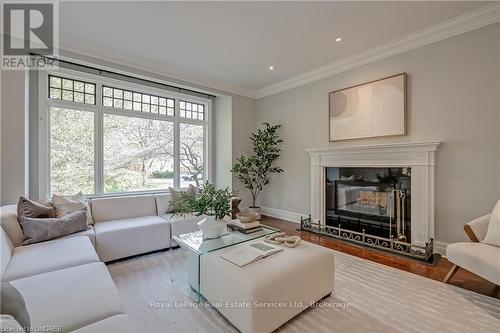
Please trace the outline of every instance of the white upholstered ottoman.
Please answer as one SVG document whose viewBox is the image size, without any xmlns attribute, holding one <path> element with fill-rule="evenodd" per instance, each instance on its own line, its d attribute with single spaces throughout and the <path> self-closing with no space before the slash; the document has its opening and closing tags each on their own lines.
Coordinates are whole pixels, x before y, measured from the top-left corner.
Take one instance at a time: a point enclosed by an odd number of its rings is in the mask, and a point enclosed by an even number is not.
<svg viewBox="0 0 500 333">
<path fill-rule="evenodd" d="M 303 241 L 295 248 L 288 248 L 283 246 L 283 251 L 253 263 L 241 268 L 220 257 L 222 253 L 230 251 L 232 247 L 213 252 L 202 256 L 200 275 L 201 279 L 200 289 L 203 296 L 213 305 L 235 326 L 242 332 L 270 332 L 276 329 L 317 301 L 333 292 L 334 286 L 334 251 L 308 242 Z M 262 240 L 256 240 L 251 242 L 262 242 Z"/>
</svg>

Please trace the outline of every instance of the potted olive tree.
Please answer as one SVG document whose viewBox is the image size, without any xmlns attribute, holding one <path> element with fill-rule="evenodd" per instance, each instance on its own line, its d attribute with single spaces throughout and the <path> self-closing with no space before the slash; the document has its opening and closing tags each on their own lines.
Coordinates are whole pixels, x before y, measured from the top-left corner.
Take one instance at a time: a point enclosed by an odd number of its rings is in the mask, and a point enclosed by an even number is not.
<svg viewBox="0 0 500 333">
<path fill-rule="evenodd" d="M 196 195 L 185 192 L 180 192 L 178 198 L 171 202 L 171 207 L 175 213 L 179 215 L 190 214 L 194 214 L 197 216 L 207 216 L 197 224 L 203 233 L 205 239 L 219 238 L 226 227 L 225 217 L 231 214 L 231 198 L 233 194 L 228 188 L 222 189 L 216 189 L 215 186 L 207 181 L 200 189 Z"/>
<path fill-rule="evenodd" d="M 256 203 L 258 196 L 263 189 L 270 181 L 270 176 L 274 173 L 280 173 L 284 171 L 281 168 L 275 165 L 281 154 L 280 143 L 284 142 L 280 138 L 278 132 L 282 125 L 271 125 L 266 122 L 263 129 L 258 129 L 257 132 L 252 134 L 250 138 L 252 144 L 253 154 L 248 156 L 243 155 L 237 159 L 237 163 L 233 166 L 232 171 L 244 185 L 244 186 L 250 190 L 252 197 L 252 206 L 249 207 L 251 211 L 256 212 L 259 220 L 260 218 L 260 208 Z"/>
</svg>

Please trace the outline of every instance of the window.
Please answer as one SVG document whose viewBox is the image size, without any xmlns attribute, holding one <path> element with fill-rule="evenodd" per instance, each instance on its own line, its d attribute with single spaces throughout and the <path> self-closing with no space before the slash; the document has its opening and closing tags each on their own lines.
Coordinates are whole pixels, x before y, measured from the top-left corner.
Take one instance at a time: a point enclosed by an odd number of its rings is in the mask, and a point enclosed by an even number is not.
<svg viewBox="0 0 500 333">
<path fill-rule="evenodd" d="M 41 154 L 47 156 L 40 169 L 41 197 L 49 197 L 53 194 L 73 194 L 79 191 L 89 194 L 99 195 L 130 192 L 165 191 L 170 187 L 185 188 L 191 184 L 199 186 L 205 179 L 209 179 L 209 162 L 210 100 L 163 90 L 67 70 L 61 70 L 53 74 L 40 73 L 40 107 L 43 119 L 40 132 Z"/>
<path fill-rule="evenodd" d="M 183 101 L 181 99 L 180 104 L 180 117 L 185 118 L 195 119 L 202 120 L 204 119 L 204 105 L 200 104 Z"/>
<path fill-rule="evenodd" d="M 175 100 L 171 98 L 167 98 L 153 95 L 140 93 L 104 86 L 103 89 L 103 106 L 149 113 L 174 116 L 174 110 Z"/>
<path fill-rule="evenodd" d="M 180 152 L 181 186 L 182 188 L 187 187 L 192 184 L 198 187 L 203 181 L 204 160 L 203 156 L 204 146 L 204 127 L 200 125 L 188 124 L 180 124 Z"/>
<path fill-rule="evenodd" d="M 79 81 L 61 77 L 51 75 L 49 78 L 49 98 L 81 103 L 90 104 L 95 104 L 95 84 L 87 82 Z"/>
<path fill-rule="evenodd" d="M 52 107 L 50 111 L 50 175 L 51 193 L 74 194 L 75 189 L 79 189 L 85 193 L 93 193 L 94 189 L 94 114 L 91 112 L 71 109 Z"/>
<path fill-rule="evenodd" d="M 151 119 L 139 118 L 109 114 L 104 114 L 104 192 L 109 193 L 158 189 L 167 189 L 174 186 L 173 178 L 174 162 L 174 128 L 172 122 Z"/>
</svg>

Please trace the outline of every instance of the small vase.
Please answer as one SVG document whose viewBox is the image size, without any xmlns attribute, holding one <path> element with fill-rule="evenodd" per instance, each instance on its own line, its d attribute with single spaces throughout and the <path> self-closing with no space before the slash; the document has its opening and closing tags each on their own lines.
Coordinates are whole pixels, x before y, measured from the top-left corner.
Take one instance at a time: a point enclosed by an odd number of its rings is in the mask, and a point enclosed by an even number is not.
<svg viewBox="0 0 500 333">
<path fill-rule="evenodd" d="M 214 216 L 209 216 L 197 223 L 199 227 L 202 232 L 205 239 L 212 239 L 219 238 L 222 234 L 226 228 L 227 222 L 226 222 L 222 220 L 216 220 Z"/>
<path fill-rule="evenodd" d="M 251 206 L 247 209 L 251 212 L 255 213 L 257 217 L 256 216 L 256 220 L 261 220 L 261 208 L 256 206 L 255 207 Z"/>
</svg>

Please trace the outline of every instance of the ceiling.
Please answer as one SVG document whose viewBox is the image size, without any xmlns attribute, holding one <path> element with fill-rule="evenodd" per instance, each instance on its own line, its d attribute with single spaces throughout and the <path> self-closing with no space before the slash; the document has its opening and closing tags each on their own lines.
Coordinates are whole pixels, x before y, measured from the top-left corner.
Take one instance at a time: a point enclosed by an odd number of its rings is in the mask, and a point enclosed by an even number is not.
<svg viewBox="0 0 500 333">
<path fill-rule="evenodd" d="M 290 78 L 351 56 L 484 6 L 486 2 L 269 2 L 113 2 L 59 2 L 61 43 L 64 48 L 64 41 L 75 41 L 128 58 L 156 65 L 156 68 L 164 68 L 180 77 L 199 77 L 252 91 L 256 91 Z M 341 36 L 342 42 L 334 41 Z M 272 64 L 274 70 L 268 70 Z"/>
</svg>

